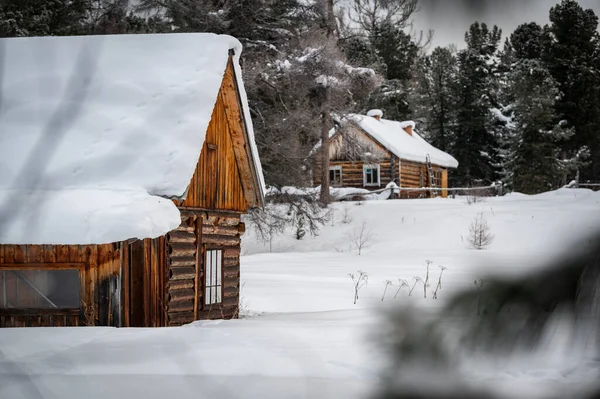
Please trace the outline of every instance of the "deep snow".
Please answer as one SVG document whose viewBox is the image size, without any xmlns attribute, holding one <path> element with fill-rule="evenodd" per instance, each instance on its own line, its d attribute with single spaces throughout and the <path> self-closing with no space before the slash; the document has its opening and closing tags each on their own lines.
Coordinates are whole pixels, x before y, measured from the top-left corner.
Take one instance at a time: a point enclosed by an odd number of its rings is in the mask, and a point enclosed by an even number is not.
<svg viewBox="0 0 600 399">
<path fill-rule="evenodd" d="M 230 36 L 205 33 L 175 33 L 167 35 L 152 34 L 14 38 L 0 39 L 3 61 L 0 89 L 3 106 L 0 111 L 0 217 L 5 223 L 0 232 L 0 242 L 7 244 L 102 244 L 134 238 L 153 238 L 165 234 L 180 224 L 180 217 L 175 205 L 163 198 L 184 197 L 199 158 L 229 58 L 230 50 L 234 51 L 233 65 L 235 70 L 249 145 L 258 179 L 258 190 L 264 193 L 264 183 L 239 63 L 242 46 L 238 40 Z M 30 227 L 21 206 L 36 213 L 37 230 Z M 67 218 L 68 228 L 56 228 L 56 219 Z M 144 222 L 138 223 L 120 223 L 133 215 Z M 32 200 L 22 205 L 23 198 Z"/>
<path fill-rule="evenodd" d="M 292 230 L 272 242 L 274 253 L 268 253 L 269 246 L 257 241 L 251 225 L 243 238 L 242 275 L 242 311 L 247 317 L 240 320 L 197 323 L 180 328 L 156 329 L 113 329 L 105 328 L 0 330 L 0 398 L 124 398 L 128 397 L 161 398 L 168 396 L 187 398 L 364 398 L 377 384 L 377 377 L 385 358 L 373 336 L 381 329 L 380 309 L 410 303 L 425 312 L 435 312 L 451 293 L 490 273 L 511 274 L 530 272 L 545 265 L 543 261 L 564 250 L 576 251 L 576 239 L 600 225 L 600 194 L 585 190 L 564 189 L 536 196 L 513 194 L 469 205 L 463 197 L 451 199 L 378 201 L 334 204 L 334 220 L 322 228 L 318 237 L 295 240 Z M 582 386 L 598 379 L 600 367 L 593 354 L 581 351 L 559 330 L 539 352 L 504 358 L 462 359 L 459 372 L 472 384 L 493 387 L 511 397 L 534 397 Z M 470 221 L 483 211 L 496 238 L 487 251 L 470 250 L 466 241 Z M 422 287 L 417 287 L 409 299 L 405 287 L 394 301 L 398 278 L 424 277 L 426 260 L 432 261 L 432 288 L 424 300 Z M 349 241 L 356 227 L 364 222 L 374 235 L 373 241 L 359 257 Z M 359 269 L 369 272 L 369 284 L 361 290 L 358 305 L 353 305 L 352 284 L 348 274 Z M 438 300 L 430 299 L 439 272 L 438 265 L 447 266 Z M 386 278 L 395 284 L 388 289 L 385 301 L 381 301 Z M 343 223 L 346 209 L 351 223 Z"/>
</svg>

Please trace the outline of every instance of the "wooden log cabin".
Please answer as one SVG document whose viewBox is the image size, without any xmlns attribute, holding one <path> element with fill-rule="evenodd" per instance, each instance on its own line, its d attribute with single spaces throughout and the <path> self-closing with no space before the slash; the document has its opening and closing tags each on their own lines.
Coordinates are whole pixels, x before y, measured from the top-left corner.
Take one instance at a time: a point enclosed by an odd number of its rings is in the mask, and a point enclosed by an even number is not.
<svg viewBox="0 0 600 399">
<path fill-rule="evenodd" d="M 366 116 L 353 114 L 347 116 L 330 133 L 329 162 L 330 187 L 360 188 L 373 191 L 383 189 L 392 181 L 401 188 L 448 188 L 448 168 L 457 168 L 458 162 L 451 155 L 436 148 L 424 140 L 415 130 L 415 123 L 411 121 L 403 122 L 390 121 L 382 118 L 383 114 L 382 110 L 370 110 Z M 412 198 L 438 196 L 447 197 L 447 191 L 415 190 L 400 190 L 399 198 Z M 313 151 L 314 168 L 313 173 L 313 181 L 315 186 L 321 185 L 321 157 L 319 143 Z"/>
<path fill-rule="evenodd" d="M 241 44 L 232 37 L 209 34 L 169 34 L 47 38 L 1 39 L 5 54 L 5 78 L 0 83 L 5 106 L 0 115 L 0 327 L 57 326 L 109 326 L 142 327 L 177 326 L 202 319 L 226 319 L 238 316 L 240 288 L 240 241 L 245 229 L 240 217 L 251 208 L 263 206 L 264 184 L 239 66 Z"/>
</svg>

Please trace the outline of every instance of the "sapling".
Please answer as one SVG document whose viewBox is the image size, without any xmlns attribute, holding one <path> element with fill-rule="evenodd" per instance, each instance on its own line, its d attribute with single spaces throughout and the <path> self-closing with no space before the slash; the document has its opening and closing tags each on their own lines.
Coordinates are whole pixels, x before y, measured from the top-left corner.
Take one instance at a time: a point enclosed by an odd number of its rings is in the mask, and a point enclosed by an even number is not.
<svg viewBox="0 0 600 399">
<path fill-rule="evenodd" d="M 410 288 L 408 283 L 406 280 L 398 278 L 399 286 L 399 287 L 396 292 L 394 296 L 394 300 L 396 298 L 402 288 L 405 287 Z"/>
<path fill-rule="evenodd" d="M 437 285 L 435 290 L 433 294 L 433 299 L 438 299 L 438 292 L 442 287 L 442 277 L 443 273 L 447 268 L 444 266 L 439 266 L 440 270 L 440 274 L 439 276 Z"/>
<path fill-rule="evenodd" d="M 415 288 L 418 283 L 422 283 L 424 281 L 419 277 L 413 277 L 414 282 L 413 286 L 409 290 L 408 296 L 412 296 L 412 292 L 413 292 Z"/>
<path fill-rule="evenodd" d="M 362 287 L 368 283 L 368 274 L 362 270 L 358 270 L 356 275 L 353 273 L 348 274 L 351 278 L 353 282 L 354 290 L 354 304 L 356 304 L 359 298 L 359 292 Z"/>
<path fill-rule="evenodd" d="M 388 280 L 385 281 L 385 286 L 383 294 L 381 301 L 385 301 L 384 300 L 387 290 L 388 286 L 394 285 L 392 283 L 392 281 Z"/>
<path fill-rule="evenodd" d="M 352 243 L 354 244 L 358 251 L 358 255 L 360 256 L 362 252 L 363 248 L 364 248 L 370 244 L 374 237 L 374 235 L 366 226 L 366 222 L 363 222 L 360 228 L 355 227 L 353 236 L 351 238 Z"/>
<path fill-rule="evenodd" d="M 468 241 L 471 246 L 476 249 L 480 250 L 484 249 L 491 244 L 495 236 L 491 233 L 491 229 L 488 224 L 484 214 L 481 211 L 474 219 L 469 227 L 469 234 Z"/>
</svg>

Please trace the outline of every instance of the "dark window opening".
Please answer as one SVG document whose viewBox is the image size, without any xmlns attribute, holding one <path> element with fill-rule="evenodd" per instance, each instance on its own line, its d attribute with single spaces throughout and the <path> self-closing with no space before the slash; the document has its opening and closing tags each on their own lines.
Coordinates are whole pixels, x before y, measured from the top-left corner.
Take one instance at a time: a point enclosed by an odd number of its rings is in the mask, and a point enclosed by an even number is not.
<svg viewBox="0 0 600 399">
<path fill-rule="evenodd" d="M 75 269 L 65 270 L 4 270 L 0 271 L 0 308 L 5 309 L 11 308 L 30 309 L 76 309 L 80 307 L 80 281 L 79 270 Z"/>
<path fill-rule="evenodd" d="M 329 173 L 330 181 L 330 185 L 333 186 L 341 186 L 342 184 L 342 167 L 340 166 L 334 166 L 336 167 L 331 167 Z"/>
<path fill-rule="evenodd" d="M 376 186 L 380 185 L 379 166 L 380 165 L 376 165 L 372 166 L 365 166 L 363 170 L 364 172 L 364 184 L 367 186 Z"/>
</svg>

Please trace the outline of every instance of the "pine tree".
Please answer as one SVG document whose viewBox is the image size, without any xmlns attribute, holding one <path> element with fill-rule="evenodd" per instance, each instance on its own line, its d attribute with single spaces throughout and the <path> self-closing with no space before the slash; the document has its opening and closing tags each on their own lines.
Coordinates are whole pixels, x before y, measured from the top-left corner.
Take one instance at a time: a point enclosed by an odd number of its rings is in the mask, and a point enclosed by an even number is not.
<svg viewBox="0 0 600 399">
<path fill-rule="evenodd" d="M 86 33 L 86 25 L 92 6 L 92 0 L 3 0 L 0 4 L 0 37 L 38 36 L 59 35 L 73 35 Z"/>
<path fill-rule="evenodd" d="M 421 129 L 431 144 L 444 151 L 449 151 L 455 139 L 456 129 L 456 103 L 458 68 L 457 58 L 449 48 L 437 47 L 428 55 L 421 58 L 417 67 L 415 92 L 413 99 L 416 108 L 415 117 L 420 123 Z"/>
<path fill-rule="evenodd" d="M 540 60 L 532 59 L 524 59 L 519 61 L 511 75 L 511 91 L 515 100 L 513 105 L 515 133 L 512 139 L 507 167 L 509 173 L 508 180 L 514 190 L 529 194 L 534 194 L 555 188 L 560 184 L 563 171 L 563 166 L 559 159 L 560 153 L 559 144 L 572 135 L 572 131 L 563 127 L 564 123 L 555 124 L 554 119 L 554 109 L 556 100 L 560 95 L 556 82 Z"/>
<path fill-rule="evenodd" d="M 457 101 L 458 108 L 457 123 L 457 133 L 452 152 L 459 162 L 459 167 L 455 174 L 455 184 L 466 185 L 491 183 L 499 177 L 498 139 L 496 130 L 497 118 L 491 113 L 492 108 L 497 108 L 497 93 L 499 57 L 498 48 L 501 37 L 501 31 L 496 25 L 490 30 L 487 25 L 475 22 L 464 37 L 467 43 L 467 49 L 459 53 L 458 57 L 459 69 Z"/>
<path fill-rule="evenodd" d="M 600 125 L 600 70 L 598 24 L 598 18 L 592 10 L 585 10 L 574 0 L 564 0 L 550 10 L 550 24 L 545 31 L 543 58 L 563 95 L 556 105 L 556 120 L 565 120 L 574 128 L 575 134 L 563 148 L 567 157 L 575 155 L 585 146 L 590 147 L 592 164 L 582 171 L 582 177 L 592 179 L 600 179 L 600 138 L 598 132 Z"/>
</svg>

